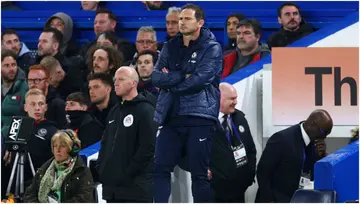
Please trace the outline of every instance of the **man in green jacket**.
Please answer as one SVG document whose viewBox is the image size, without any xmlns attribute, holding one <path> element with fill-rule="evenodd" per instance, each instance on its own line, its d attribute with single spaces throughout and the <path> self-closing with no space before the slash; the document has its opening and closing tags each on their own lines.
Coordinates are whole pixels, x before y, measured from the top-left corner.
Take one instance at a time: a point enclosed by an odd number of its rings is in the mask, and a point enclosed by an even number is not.
<svg viewBox="0 0 360 204">
<path fill-rule="evenodd" d="M 12 116 L 17 116 L 24 115 L 23 107 L 25 99 L 25 95 L 28 90 L 28 87 L 24 71 L 18 68 L 16 60 L 16 55 L 12 50 L 2 49 L 1 54 L 1 104 L 1 124 L 2 128 L 1 131 L 3 136 L 6 136 L 6 131 L 8 126 L 10 125 Z"/>
</svg>

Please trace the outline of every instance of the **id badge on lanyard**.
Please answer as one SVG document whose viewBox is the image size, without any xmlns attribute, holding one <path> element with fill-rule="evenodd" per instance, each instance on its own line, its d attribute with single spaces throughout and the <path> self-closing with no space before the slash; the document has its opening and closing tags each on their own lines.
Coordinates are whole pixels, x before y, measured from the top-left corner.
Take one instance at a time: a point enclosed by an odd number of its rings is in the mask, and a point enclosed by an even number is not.
<svg viewBox="0 0 360 204">
<path fill-rule="evenodd" d="M 245 146 L 243 144 L 241 140 L 240 135 L 233 122 L 230 115 L 229 119 L 230 118 L 231 123 L 233 132 L 236 136 L 240 142 L 240 145 L 234 146 L 231 145 L 232 151 L 233 151 L 234 159 L 236 163 L 236 168 L 238 168 L 245 165 L 248 162 L 246 152 Z M 229 130 L 226 135 L 230 144 L 231 144 L 230 134 L 230 130 Z"/>
<path fill-rule="evenodd" d="M 302 167 L 301 174 L 299 185 L 299 189 L 303 189 L 306 188 L 306 187 L 311 185 L 311 175 L 307 173 L 303 172 L 304 166 L 304 164 L 306 159 L 305 148 L 304 151 L 303 163 Z"/>
</svg>

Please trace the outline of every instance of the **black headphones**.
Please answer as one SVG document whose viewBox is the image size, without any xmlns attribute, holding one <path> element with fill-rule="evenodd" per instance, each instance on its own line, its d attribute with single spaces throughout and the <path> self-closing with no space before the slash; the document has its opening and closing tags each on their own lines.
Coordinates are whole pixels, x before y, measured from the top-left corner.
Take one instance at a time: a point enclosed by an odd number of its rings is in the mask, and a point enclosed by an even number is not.
<svg viewBox="0 0 360 204">
<path fill-rule="evenodd" d="M 65 133 L 70 137 L 73 143 L 72 148 L 72 149 L 69 154 L 70 154 L 71 157 L 73 157 L 77 156 L 81 148 L 80 149 L 79 143 L 78 145 L 75 141 L 75 137 L 71 131 L 69 130 L 61 130 Z"/>
</svg>

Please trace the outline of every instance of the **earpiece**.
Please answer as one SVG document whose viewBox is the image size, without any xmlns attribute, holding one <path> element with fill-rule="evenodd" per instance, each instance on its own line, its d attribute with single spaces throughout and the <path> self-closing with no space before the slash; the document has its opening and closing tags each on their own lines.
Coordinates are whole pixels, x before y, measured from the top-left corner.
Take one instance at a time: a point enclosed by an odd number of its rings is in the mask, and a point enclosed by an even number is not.
<svg viewBox="0 0 360 204">
<path fill-rule="evenodd" d="M 67 130 L 61 130 L 64 132 L 70 137 L 73 143 L 71 152 L 69 153 L 71 157 L 73 157 L 77 156 L 81 148 L 80 147 L 75 141 L 75 137 L 71 131 Z"/>
</svg>

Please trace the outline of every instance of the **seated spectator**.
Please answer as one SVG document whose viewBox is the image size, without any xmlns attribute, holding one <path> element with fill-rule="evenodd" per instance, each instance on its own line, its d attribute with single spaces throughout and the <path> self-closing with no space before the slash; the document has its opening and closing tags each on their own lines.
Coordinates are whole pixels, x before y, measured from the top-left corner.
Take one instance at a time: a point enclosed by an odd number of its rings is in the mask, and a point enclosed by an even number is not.
<svg viewBox="0 0 360 204">
<path fill-rule="evenodd" d="M 274 33 L 267 38 L 267 43 L 270 48 L 275 47 L 284 47 L 310 34 L 314 31 L 311 25 L 305 22 L 301 15 L 300 8 L 296 4 L 289 2 L 285 2 L 279 7 L 278 12 L 278 21 L 282 26 L 278 32 Z"/>
<path fill-rule="evenodd" d="M 261 35 L 261 24 L 257 20 L 253 19 L 246 19 L 239 22 L 237 26 L 237 49 L 224 56 L 223 71 L 221 78 L 223 78 L 245 67 L 250 64 L 255 62 L 271 53 L 266 44 L 263 44 L 259 42 Z"/>
<path fill-rule="evenodd" d="M 236 31 L 238 23 L 246 18 L 243 14 L 239 13 L 232 13 L 227 17 L 226 24 L 226 29 L 228 37 L 228 45 L 224 47 L 224 51 L 237 49 L 236 48 L 237 46 L 236 40 L 237 36 L 237 32 Z"/>
<path fill-rule="evenodd" d="M 2 135 L 6 135 L 8 133 L 2 130 L 10 125 L 12 116 L 20 116 L 24 114 L 23 109 L 23 105 L 25 101 L 25 95 L 28 90 L 28 86 L 25 77 L 26 79 L 25 73 L 17 65 L 16 59 L 16 55 L 13 51 L 6 49 L 2 49 L 1 54 L 1 119 Z"/>
<path fill-rule="evenodd" d="M 122 53 L 110 46 L 95 45 L 89 52 L 88 62 L 88 68 L 90 73 L 105 73 L 109 74 L 113 77 L 117 69 L 124 63 L 124 59 Z"/>
<path fill-rule="evenodd" d="M 72 41 L 73 27 L 73 21 L 71 17 L 65 13 L 61 12 L 57 12 L 59 13 L 56 13 L 47 20 L 45 24 L 45 27 L 50 27 L 55 28 L 63 33 L 63 40 L 61 45 L 60 52 L 65 56 L 69 58 L 78 54 L 79 50 L 79 47 Z"/>
<path fill-rule="evenodd" d="M 81 1 L 81 10 L 92 11 L 96 11 L 99 7 L 99 5 L 100 1 Z"/>
<path fill-rule="evenodd" d="M 168 3 L 169 2 L 157 1 L 142 1 L 142 3 L 144 3 L 146 7 L 146 9 L 150 11 L 151 10 L 167 10 L 169 6 Z"/>
<path fill-rule="evenodd" d="M 24 43 L 20 41 L 19 37 L 16 31 L 12 29 L 7 29 L 2 32 L 1 38 L 2 46 L 6 48 L 15 52 L 16 56 L 16 60 L 18 67 L 20 67 L 27 75 L 28 69 L 31 65 L 35 64 L 35 59 L 36 58 L 32 57 L 31 52 Z"/>
<path fill-rule="evenodd" d="M 38 47 L 38 53 L 36 58 L 36 62 L 39 64 L 42 59 L 43 58 L 47 56 L 52 56 L 58 60 L 61 65 L 61 66 L 65 72 L 67 72 L 72 69 L 80 69 L 62 54 L 60 50 L 62 46 L 63 38 L 63 36 L 61 32 L 54 28 L 48 27 L 44 29 L 39 38 Z"/>
<path fill-rule="evenodd" d="M 133 59 L 124 63 L 124 66 L 136 67 L 136 65 L 138 54 L 139 53 L 143 52 L 145 50 L 150 50 L 154 52 L 158 52 L 159 55 L 159 51 L 157 50 L 158 46 L 156 34 L 156 32 L 152 26 L 143 26 L 141 27 L 140 27 L 137 33 L 136 44 L 136 49 L 137 51 L 133 57 Z"/>
<path fill-rule="evenodd" d="M 28 83 L 29 89 L 35 88 L 39 89 L 43 91 L 46 98 L 47 110 L 45 114 L 46 119 L 52 121 L 56 123 L 57 128 L 61 129 L 66 125 L 65 110 L 65 102 L 60 97 L 57 93 L 55 89 L 49 85 L 49 73 L 46 68 L 41 65 L 34 65 L 30 67 L 28 77 Z"/>
<path fill-rule="evenodd" d="M 92 115 L 96 117 L 97 121 L 98 119 L 105 128 L 106 125 L 106 119 L 112 107 L 116 105 L 120 100 L 115 94 L 113 86 L 114 84 L 111 76 L 107 74 L 103 73 L 93 73 L 88 75 L 89 88 L 89 92 L 91 103 L 91 107 L 90 105 L 89 111 Z"/>
<path fill-rule="evenodd" d="M 151 75 L 154 70 L 154 65 L 156 64 L 157 58 L 157 53 L 149 50 L 145 50 L 139 54 L 137 62 L 137 71 L 139 75 L 140 80 L 138 84 L 138 92 L 141 93 L 145 91 L 147 91 L 157 96 L 159 91 L 156 87 L 152 84 Z"/>
<path fill-rule="evenodd" d="M 96 15 L 94 21 L 94 31 L 96 36 L 97 36 L 106 31 L 110 31 L 115 32 L 117 23 L 116 16 L 115 14 L 108 10 L 103 8 L 101 8 L 96 11 Z M 135 48 L 132 43 L 128 42 L 127 40 L 122 38 L 118 38 L 118 50 L 122 52 L 124 56 L 125 61 L 127 61 L 131 60 L 135 52 Z M 83 46 L 80 52 L 80 56 L 82 56 L 83 57 L 85 62 L 87 61 L 87 54 L 89 49 L 95 44 L 96 44 L 96 40 L 94 40 L 89 42 Z"/>
<path fill-rule="evenodd" d="M 176 36 L 176 35 L 179 31 L 179 16 L 181 12 L 181 8 L 177 7 L 170 7 L 166 16 L 166 23 L 167 35 L 165 41 L 167 41 L 171 39 L 172 37 Z"/>
<path fill-rule="evenodd" d="M 83 81 L 80 75 L 80 74 L 73 72 L 77 70 L 69 70 L 68 73 L 65 73 L 60 64 L 55 58 L 51 56 L 47 56 L 42 59 L 40 63 L 42 66 L 46 68 L 49 73 L 49 85 L 53 87 L 63 100 L 65 100 L 67 96 L 71 93 L 78 91 L 80 91 L 83 85 Z"/>
<path fill-rule="evenodd" d="M 74 131 L 70 130 L 63 130 L 56 133 L 51 140 L 51 146 L 49 145 L 53 153 L 54 157 L 43 164 L 36 174 L 31 185 L 26 190 L 24 197 L 24 201 L 28 203 L 32 202 L 39 203 L 89 203 L 87 202 L 94 203 L 93 188 L 93 179 L 90 171 L 82 159 L 82 158 L 77 155 L 80 150 L 80 141 Z"/>
<path fill-rule="evenodd" d="M 54 122 L 50 121 L 45 118 L 45 113 L 47 109 L 46 99 L 44 93 L 39 89 L 30 89 L 26 95 L 26 102 L 23 109 L 27 112 L 28 116 L 35 120 L 33 132 L 27 144 L 28 151 L 30 154 L 35 171 L 36 170 L 41 167 L 42 164 L 52 157 L 50 145 L 52 136 L 56 133 L 57 129 Z M 30 168 L 26 163 L 24 175 L 25 187 L 30 185 L 33 175 Z"/>
<path fill-rule="evenodd" d="M 97 40 L 97 45 L 110 46 L 115 47 L 113 48 L 118 49 L 117 41 L 117 37 L 115 33 L 111 31 L 106 31 L 98 35 L 96 42 Z"/>
<path fill-rule="evenodd" d="M 100 141 L 101 139 L 104 128 L 102 124 L 94 117 L 88 112 L 89 101 L 88 101 L 83 93 L 79 92 L 76 92 L 69 95 L 66 100 L 66 108 L 65 106 L 67 120 L 68 122 L 67 128 L 74 130 L 78 135 L 78 136 L 81 141 L 81 149 L 84 149 L 93 144 Z"/>
</svg>

